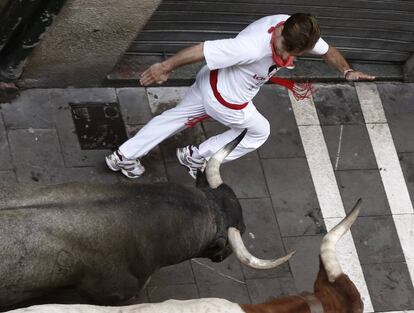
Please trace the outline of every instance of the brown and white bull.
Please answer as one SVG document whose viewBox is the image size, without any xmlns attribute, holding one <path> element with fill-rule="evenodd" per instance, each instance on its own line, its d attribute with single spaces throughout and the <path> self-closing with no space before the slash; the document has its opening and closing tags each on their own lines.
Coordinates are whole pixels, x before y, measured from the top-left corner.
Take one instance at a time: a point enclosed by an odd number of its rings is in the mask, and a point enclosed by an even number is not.
<svg viewBox="0 0 414 313">
<path fill-rule="evenodd" d="M 240 204 L 232 189 L 221 181 L 219 170 L 221 162 L 240 141 L 244 133 L 221 150 L 209 161 L 204 175 L 200 173 L 196 189 L 170 183 L 150 184 L 118 184 L 114 185 L 74 183 L 42 187 L 22 186 L 0 189 L 0 311 L 26 306 L 21 302 L 47 296 L 35 304 L 49 303 L 47 297 L 50 293 L 69 288 L 82 296 L 82 302 L 104 305 L 122 304 L 132 299 L 138 294 L 153 272 L 162 267 L 178 263 L 192 258 L 205 257 L 217 262 L 221 261 L 234 251 L 243 263 L 256 268 L 272 268 L 286 261 L 290 256 L 274 260 L 260 260 L 249 254 L 242 243 L 240 234 L 245 228 Z"/>
<path fill-rule="evenodd" d="M 320 269 L 314 287 L 314 293 L 282 297 L 259 304 L 239 304 L 230 302 L 224 299 L 214 298 L 197 299 L 184 301 L 170 300 L 160 303 L 149 303 L 118 307 L 107 307 L 84 305 L 57 305 L 53 304 L 30 307 L 8 312 L 12 313 L 363 313 L 363 303 L 356 287 L 346 274 L 344 274 L 336 257 L 335 248 L 336 242 L 347 232 L 359 213 L 360 200 L 349 215 L 323 238 L 320 249 Z"/>
</svg>

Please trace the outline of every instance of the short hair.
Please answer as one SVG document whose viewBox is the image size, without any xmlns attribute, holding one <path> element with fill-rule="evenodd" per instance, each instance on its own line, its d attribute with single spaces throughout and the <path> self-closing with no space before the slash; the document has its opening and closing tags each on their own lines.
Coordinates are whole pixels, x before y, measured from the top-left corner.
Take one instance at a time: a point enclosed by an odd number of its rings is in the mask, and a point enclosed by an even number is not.
<svg viewBox="0 0 414 313">
<path fill-rule="evenodd" d="M 310 50 L 313 48 L 320 37 L 320 29 L 317 21 L 315 17 L 309 14 L 301 13 L 297 13 L 292 15 L 288 18 L 284 24 L 284 27 L 282 31 L 282 35 L 284 39 L 284 47 L 287 52 L 302 52 Z"/>
</svg>

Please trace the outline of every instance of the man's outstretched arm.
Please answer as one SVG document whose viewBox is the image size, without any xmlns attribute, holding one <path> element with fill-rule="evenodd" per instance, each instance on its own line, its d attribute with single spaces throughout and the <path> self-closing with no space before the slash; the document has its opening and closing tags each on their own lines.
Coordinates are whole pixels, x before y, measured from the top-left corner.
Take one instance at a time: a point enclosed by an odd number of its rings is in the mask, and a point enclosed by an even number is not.
<svg viewBox="0 0 414 313">
<path fill-rule="evenodd" d="M 363 72 L 357 71 L 353 71 L 348 63 L 339 51 L 333 46 L 329 46 L 329 48 L 326 54 L 322 56 L 322 57 L 327 64 L 335 68 L 343 73 L 345 78 L 349 81 L 368 80 L 374 80 L 375 76 L 370 75 Z"/>
<path fill-rule="evenodd" d="M 140 81 L 141 85 L 146 86 L 156 83 L 161 84 L 167 81 L 170 72 L 179 67 L 185 65 L 198 62 L 203 60 L 204 56 L 203 47 L 203 43 L 198 44 L 184 49 L 162 62 L 154 64 L 147 69 L 142 73 L 140 77 Z"/>
</svg>

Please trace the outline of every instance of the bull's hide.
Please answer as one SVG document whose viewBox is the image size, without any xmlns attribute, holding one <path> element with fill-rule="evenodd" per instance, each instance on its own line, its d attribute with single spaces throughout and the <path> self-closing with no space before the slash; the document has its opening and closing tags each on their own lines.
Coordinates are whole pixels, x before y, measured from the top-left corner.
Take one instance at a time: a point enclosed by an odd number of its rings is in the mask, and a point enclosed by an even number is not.
<svg viewBox="0 0 414 313">
<path fill-rule="evenodd" d="M 205 298 L 203 299 L 199 299 L 182 301 L 176 300 L 170 300 L 160 303 L 149 303 L 119 307 L 108 307 L 84 305 L 58 305 L 54 304 L 37 306 L 10 311 L 8 313 L 207 313 L 211 312 L 220 313 L 245 313 L 238 304 L 230 302 L 224 299 L 214 298 Z"/>
</svg>

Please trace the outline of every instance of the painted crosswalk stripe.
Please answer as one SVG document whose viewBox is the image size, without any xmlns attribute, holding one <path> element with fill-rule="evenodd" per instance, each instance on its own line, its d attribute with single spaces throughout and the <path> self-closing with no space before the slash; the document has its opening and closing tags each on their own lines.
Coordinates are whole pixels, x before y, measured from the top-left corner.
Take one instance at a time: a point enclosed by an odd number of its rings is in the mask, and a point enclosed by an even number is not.
<svg viewBox="0 0 414 313">
<path fill-rule="evenodd" d="M 356 89 L 368 132 L 382 180 L 394 222 L 409 272 L 412 284 L 414 285 L 414 211 L 395 147 L 389 127 L 386 118 L 376 85 L 373 83 L 356 83 Z"/>
<path fill-rule="evenodd" d="M 405 310 L 403 311 L 382 311 L 377 313 L 414 313 L 414 311 L 412 310 Z"/>
<path fill-rule="evenodd" d="M 326 227 L 328 231 L 332 228 L 346 215 L 334 173 L 325 141 L 316 111 L 312 98 L 299 101 L 296 100 L 290 91 L 289 95 L 305 152 L 307 160 Z M 359 290 L 364 303 L 364 312 L 373 312 L 373 307 L 353 239 L 349 231 L 337 245 L 338 259 L 345 273 L 347 273 Z"/>
</svg>

